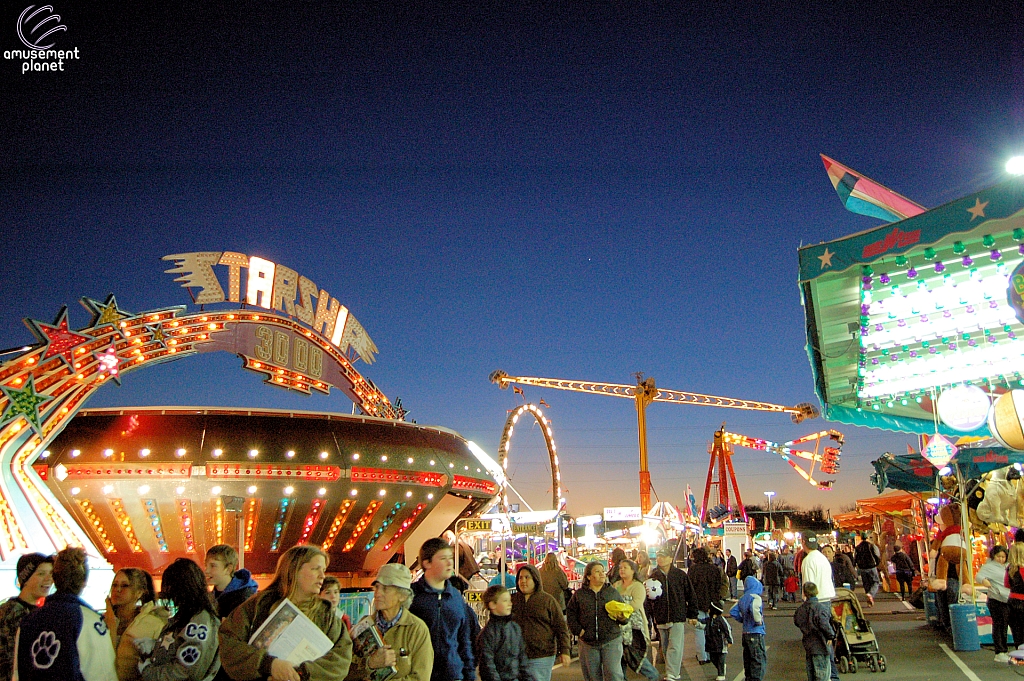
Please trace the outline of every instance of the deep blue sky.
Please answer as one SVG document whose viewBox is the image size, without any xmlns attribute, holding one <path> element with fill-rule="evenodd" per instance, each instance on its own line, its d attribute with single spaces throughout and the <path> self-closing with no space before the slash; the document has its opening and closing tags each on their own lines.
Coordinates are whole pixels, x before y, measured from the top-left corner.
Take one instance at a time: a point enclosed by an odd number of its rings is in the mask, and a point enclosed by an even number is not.
<svg viewBox="0 0 1024 681">
<path fill-rule="evenodd" d="M 0 272 L 0 347 L 26 342 L 25 315 L 50 322 L 62 303 L 72 306 L 72 324 L 86 323 L 76 299 L 114 292 L 127 310 L 188 302 L 158 258 L 179 251 L 236 250 L 289 265 L 338 297 L 360 319 L 381 350 L 377 363 L 361 370 L 392 398 L 401 397 L 417 422 L 451 427 L 494 453 L 506 412 L 519 400 L 486 382 L 490 371 L 629 383 L 635 370 L 655 376 L 660 386 L 791 404 L 814 400 L 797 281 L 797 247 L 873 227 L 877 222 L 844 211 L 829 183 L 817 154 L 828 154 L 929 207 L 998 181 L 1005 158 L 1024 149 L 1024 13 L 1017 4 L 874 9 L 862 3 L 762 3 L 755 9 L 682 9 L 678 3 L 334 3 L 184 4 L 157 10 L 128 3 L 53 3 L 69 30 L 55 36 L 56 48 L 79 47 L 80 57 L 61 73 L 20 75 L 20 62 L 0 60 L 0 216 L 5 247 Z M 527 398 L 549 402 L 573 512 L 637 503 L 635 414 L 628 401 L 527 388 Z M 126 376 L 123 388 L 105 387 L 91 404 L 224 404 L 349 411 L 341 396 L 305 398 L 266 388 L 231 356 L 206 356 Z M 679 502 L 687 482 L 700 497 L 707 468 L 706 444 L 723 419 L 738 433 L 783 440 L 828 426 L 823 421 L 793 427 L 784 416 L 655 404 L 649 411 L 653 484 L 661 498 Z M 735 463 L 748 502 L 770 487 L 792 502 L 839 507 L 872 491 L 869 461 L 885 450 L 904 451 L 907 436 L 845 427 L 849 441 L 834 492 L 815 493 L 775 457 L 740 450 Z M 540 506 L 549 485 L 539 434 L 523 431 L 513 445 L 515 483 Z M 26 5 L 7 3 L 0 18 L 0 49 L 19 49 L 15 21 Z"/>
</svg>

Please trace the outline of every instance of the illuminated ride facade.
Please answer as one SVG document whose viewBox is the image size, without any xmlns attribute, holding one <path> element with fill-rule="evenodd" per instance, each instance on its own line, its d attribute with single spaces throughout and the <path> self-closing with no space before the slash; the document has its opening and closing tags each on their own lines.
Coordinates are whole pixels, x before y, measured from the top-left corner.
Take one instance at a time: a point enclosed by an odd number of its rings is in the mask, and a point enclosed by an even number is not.
<svg viewBox="0 0 1024 681">
<path fill-rule="evenodd" d="M 988 402 L 973 405 L 970 395 L 982 392 L 989 397 L 1024 386 L 1024 182 L 1019 177 L 929 210 L 823 156 L 832 183 L 849 210 L 894 222 L 836 240 L 799 249 L 801 291 L 806 318 L 807 349 L 824 418 L 832 421 L 910 433 L 989 436 L 985 420 Z M 958 398 L 942 418 L 944 392 Z"/>
<path fill-rule="evenodd" d="M 82 299 L 93 316 L 87 327 L 71 331 L 65 307 L 52 324 L 26 319 L 39 342 L 0 354 L 0 564 L 8 565 L 26 551 L 52 552 L 76 544 L 115 567 L 138 566 L 157 572 L 179 556 L 201 561 L 208 547 L 218 543 L 241 544 L 246 567 L 258 574 L 272 572 L 280 553 L 299 542 L 317 543 L 331 554 L 331 571 L 360 577 L 387 561 L 411 538 L 436 536 L 455 519 L 487 508 L 498 493 L 499 467 L 478 448 L 448 429 L 404 423 L 404 413 L 352 366 L 358 358 L 371 364 L 377 349 L 363 327 L 334 297 L 294 271 L 261 258 L 228 252 L 201 252 L 166 256 L 177 264 L 171 270 L 201 308 L 193 313 L 179 305 L 135 314 L 121 309 L 112 294 L 104 301 Z M 362 415 L 193 407 L 81 410 L 89 396 L 103 385 L 137 369 L 211 350 L 238 353 L 245 368 L 263 374 L 267 384 L 307 394 L 339 390 L 361 409 Z M 231 309 L 206 309 L 220 303 L 235 304 Z M 226 273 L 227 294 L 220 283 Z"/>
</svg>

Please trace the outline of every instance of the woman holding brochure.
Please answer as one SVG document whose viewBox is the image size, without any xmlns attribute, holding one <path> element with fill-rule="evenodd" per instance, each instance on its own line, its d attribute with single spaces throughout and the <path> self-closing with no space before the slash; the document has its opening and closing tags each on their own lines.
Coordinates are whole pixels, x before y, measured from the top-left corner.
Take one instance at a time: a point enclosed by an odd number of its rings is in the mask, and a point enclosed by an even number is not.
<svg viewBox="0 0 1024 681">
<path fill-rule="evenodd" d="M 288 550 L 279 559 L 274 580 L 268 587 L 239 606 L 223 621 L 220 631 L 220 651 L 223 668 L 231 678 L 243 681 L 268 678 L 274 681 L 326 681 L 346 678 L 352 658 L 352 640 L 336 609 L 319 596 L 329 559 L 321 549 L 308 545 L 299 545 Z M 249 641 L 260 628 L 284 603 L 286 599 L 325 635 L 330 647 L 321 656 L 296 664 L 272 654 L 260 641 L 273 639 L 266 628 L 252 645 Z"/>
<path fill-rule="evenodd" d="M 163 628 L 156 639 L 136 638 L 132 642 L 142 653 L 138 667 L 143 681 L 208 681 L 215 677 L 220 668 L 217 636 L 220 622 L 213 599 L 207 589 L 204 571 L 194 561 L 179 557 L 163 572 L 161 597 L 173 603 L 176 613 Z"/>
<path fill-rule="evenodd" d="M 430 681 L 433 666 L 434 654 L 429 630 L 425 622 L 407 609 L 413 599 L 412 584 L 412 575 L 408 567 L 397 562 L 381 566 L 373 582 L 374 593 L 372 614 L 360 620 L 353 629 L 353 634 L 358 639 L 361 633 L 372 626 L 377 632 L 371 644 L 365 647 L 371 649 L 382 643 L 372 654 L 362 658 L 356 656 L 347 677 L 348 681 L 365 681 L 387 677 L 388 681 Z M 393 667 L 390 671 L 380 672 L 385 667 Z M 368 640 L 366 634 L 372 633 L 367 631 L 362 640 Z"/>
</svg>

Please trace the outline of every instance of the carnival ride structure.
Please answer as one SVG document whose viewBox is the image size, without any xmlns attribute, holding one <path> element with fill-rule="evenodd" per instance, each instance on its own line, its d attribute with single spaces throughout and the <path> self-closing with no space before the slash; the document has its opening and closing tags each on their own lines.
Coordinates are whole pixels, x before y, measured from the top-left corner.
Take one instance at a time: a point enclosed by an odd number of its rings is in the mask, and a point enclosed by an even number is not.
<svg viewBox="0 0 1024 681">
<path fill-rule="evenodd" d="M 646 409 L 653 402 L 663 402 L 782 413 L 788 413 L 794 423 L 799 423 L 808 418 L 815 418 L 820 414 L 813 405 L 805 403 L 792 407 L 765 402 L 732 398 L 657 388 L 653 377 L 644 378 L 642 374 L 636 374 L 636 385 L 606 383 L 549 378 L 510 376 L 505 371 L 497 370 L 490 375 L 490 381 L 505 390 L 512 384 L 526 385 L 630 399 L 634 401 L 637 414 L 638 425 L 640 506 L 643 514 L 647 514 L 651 507 L 651 483 L 648 465 L 646 426 Z"/>
<path fill-rule="evenodd" d="M 747 519 L 732 461 L 732 446 L 741 447 L 778 454 L 806 481 L 820 490 L 831 490 L 834 480 L 818 481 L 813 477 L 816 464 L 822 473 L 832 475 L 837 474 L 844 438 L 840 432 L 833 430 L 824 430 L 783 443 L 778 443 L 764 439 L 751 437 L 725 431 L 725 423 L 715 432 L 713 443 L 709 448 L 710 460 L 703 500 L 699 515 L 702 524 L 708 523 L 709 503 L 713 487 L 718 491 L 718 505 Z M 814 451 L 807 451 L 796 447 L 809 442 L 814 442 Z M 809 464 L 806 470 L 799 465 L 795 458 L 807 460 Z M 821 446 L 826 439 L 834 442 L 836 446 Z M 735 504 L 730 500 L 730 482 L 735 499 Z"/>
<path fill-rule="evenodd" d="M 353 367 L 357 359 L 372 363 L 377 349 L 362 326 L 337 299 L 291 269 L 254 256 L 226 251 L 167 255 L 176 265 L 171 271 L 201 309 L 195 313 L 177 305 L 133 314 L 122 309 L 112 294 L 105 300 L 81 299 L 93 317 L 85 327 L 72 330 L 64 307 L 53 324 L 26 319 L 38 342 L 0 353 L 0 565 L 10 565 L 23 550 L 51 553 L 68 545 L 84 546 L 90 555 L 114 566 L 138 566 L 158 572 L 178 556 L 201 560 L 208 546 L 240 536 L 253 572 L 271 572 L 280 552 L 300 541 L 320 544 L 331 556 L 331 569 L 362 574 L 389 560 L 407 538 L 423 530 L 434 537 L 456 518 L 486 508 L 497 493 L 500 470 L 479 448 L 448 429 L 404 423 L 404 412 Z M 80 411 L 87 399 L 103 386 L 139 369 L 211 351 L 234 352 L 270 385 L 309 395 L 338 389 L 360 409 L 362 415 L 193 407 Z M 227 268 L 227 296 L 214 267 Z M 219 303 L 236 304 L 228 309 L 207 309 Z"/>
<path fill-rule="evenodd" d="M 501 499 L 503 512 L 509 512 L 508 490 L 511 484 L 508 474 L 509 457 L 513 432 L 520 419 L 526 417 L 532 417 L 540 429 L 548 455 L 551 476 L 552 510 L 560 510 L 567 504 L 563 494 L 557 449 L 554 439 L 551 421 L 537 405 L 526 403 L 510 411 L 505 423 L 498 448 L 498 461 L 504 477 L 503 489 Z"/>
</svg>

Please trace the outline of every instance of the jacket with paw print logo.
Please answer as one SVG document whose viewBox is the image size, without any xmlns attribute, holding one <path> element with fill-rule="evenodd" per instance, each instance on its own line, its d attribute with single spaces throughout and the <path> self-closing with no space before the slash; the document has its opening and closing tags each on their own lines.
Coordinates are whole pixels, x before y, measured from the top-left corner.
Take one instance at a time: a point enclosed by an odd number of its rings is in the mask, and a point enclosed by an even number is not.
<svg viewBox="0 0 1024 681">
<path fill-rule="evenodd" d="M 47 597 L 44 606 L 24 616 L 15 639 L 15 654 L 16 664 L 13 678 L 22 681 L 37 681 L 56 679 L 71 681 L 109 681 L 116 678 L 114 652 L 107 626 L 100 615 L 73 594 L 58 592 Z"/>
<path fill-rule="evenodd" d="M 214 678 L 220 668 L 218 637 L 221 620 L 207 611 L 201 611 L 180 628 L 168 624 L 155 641 L 151 653 L 144 655 L 139 665 L 143 681 L 206 681 Z"/>
</svg>

